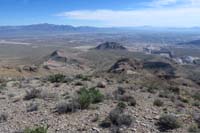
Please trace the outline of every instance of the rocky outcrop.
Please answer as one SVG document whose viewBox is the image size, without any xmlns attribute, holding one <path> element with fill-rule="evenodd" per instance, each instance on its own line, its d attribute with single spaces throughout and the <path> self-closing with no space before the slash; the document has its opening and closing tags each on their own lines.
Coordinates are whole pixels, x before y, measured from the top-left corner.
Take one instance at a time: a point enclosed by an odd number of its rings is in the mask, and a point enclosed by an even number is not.
<svg viewBox="0 0 200 133">
<path fill-rule="evenodd" d="M 137 60 L 134 59 L 124 58 L 119 60 L 108 70 L 108 72 L 115 73 L 124 73 L 124 72 L 128 74 L 128 73 L 132 73 L 137 70 L 142 69 L 143 67 L 142 63 Z"/>
</svg>

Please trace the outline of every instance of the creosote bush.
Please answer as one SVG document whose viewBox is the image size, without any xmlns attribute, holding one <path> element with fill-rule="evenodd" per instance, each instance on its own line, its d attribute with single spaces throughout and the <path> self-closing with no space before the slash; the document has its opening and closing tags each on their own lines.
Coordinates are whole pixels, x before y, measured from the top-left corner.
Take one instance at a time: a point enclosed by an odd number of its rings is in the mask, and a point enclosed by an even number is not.
<svg viewBox="0 0 200 133">
<path fill-rule="evenodd" d="M 104 120 L 100 123 L 100 126 L 104 128 L 108 128 L 112 126 L 112 125 L 115 126 L 119 127 L 124 126 L 125 126 L 129 127 L 132 123 L 134 120 L 134 118 L 130 115 L 124 113 L 125 108 L 123 104 L 121 107 L 121 103 L 117 105 L 117 107 L 110 112 L 108 117 L 104 118 L 106 119 Z"/>
<path fill-rule="evenodd" d="M 48 81 L 50 81 L 52 83 L 61 83 L 65 81 L 65 78 L 66 76 L 62 74 L 54 74 L 56 75 L 51 75 L 48 77 Z"/>
<path fill-rule="evenodd" d="M 48 129 L 48 125 L 47 127 L 43 126 L 37 126 L 39 127 L 31 128 L 26 128 L 24 131 L 24 133 L 47 133 Z"/>
<path fill-rule="evenodd" d="M 122 96 L 120 100 L 128 103 L 129 106 L 135 106 L 136 105 L 136 101 L 134 97 L 129 95 L 126 95 Z"/>
<path fill-rule="evenodd" d="M 73 99 L 74 100 L 72 100 L 69 102 L 65 101 L 61 102 L 60 103 L 56 105 L 55 110 L 57 113 L 61 114 L 65 113 L 69 113 L 76 112 L 78 108 L 79 110 L 80 108 L 79 102 L 78 104 L 77 101 Z"/>
<path fill-rule="evenodd" d="M 87 109 L 90 105 L 91 104 L 95 104 L 100 102 L 103 101 L 104 95 L 98 90 L 94 88 L 88 88 L 90 89 L 82 88 L 76 93 L 78 94 L 77 97 L 76 97 L 71 100 L 67 102 L 67 101 L 59 103 L 55 108 L 55 111 L 59 113 L 59 114 L 73 112 L 77 111 L 79 109 Z"/>
<path fill-rule="evenodd" d="M 177 118 L 173 115 L 164 115 L 162 116 L 161 116 L 156 124 L 157 124 L 160 131 L 166 131 L 175 129 L 180 127 L 181 125 Z"/>
<path fill-rule="evenodd" d="M 164 102 L 162 101 L 160 100 L 162 99 L 156 99 L 153 104 L 156 106 L 160 107 L 163 106 Z"/>
<path fill-rule="evenodd" d="M 31 89 L 30 91 L 26 91 L 26 96 L 25 94 L 24 100 L 30 100 L 35 98 L 39 98 L 41 93 L 41 90 L 37 89 L 33 88 L 35 89 Z"/>
<path fill-rule="evenodd" d="M 87 89 L 85 88 L 81 88 L 78 92 L 78 102 L 80 105 L 81 109 L 83 109 L 88 108 L 91 103 L 93 104 L 98 103 L 103 101 L 104 96 L 103 93 L 102 95 L 100 91 L 94 88 Z"/>
</svg>

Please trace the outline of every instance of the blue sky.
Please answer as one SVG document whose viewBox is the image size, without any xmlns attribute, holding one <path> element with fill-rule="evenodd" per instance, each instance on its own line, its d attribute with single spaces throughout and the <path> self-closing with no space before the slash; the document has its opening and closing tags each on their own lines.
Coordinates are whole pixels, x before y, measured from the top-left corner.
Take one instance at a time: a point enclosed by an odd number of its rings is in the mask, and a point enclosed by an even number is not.
<svg viewBox="0 0 200 133">
<path fill-rule="evenodd" d="M 132 26 L 142 26 L 146 25 L 150 26 L 169 27 L 189 27 L 200 26 L 200 0 L 0 0 L 0 25 L 18 25 L 44 23 L 62 24 L 66 24 L 78 26 L 82 25 L 93 26 L 108 27 L 113 26 L 117 27 Z"/>
</svg>

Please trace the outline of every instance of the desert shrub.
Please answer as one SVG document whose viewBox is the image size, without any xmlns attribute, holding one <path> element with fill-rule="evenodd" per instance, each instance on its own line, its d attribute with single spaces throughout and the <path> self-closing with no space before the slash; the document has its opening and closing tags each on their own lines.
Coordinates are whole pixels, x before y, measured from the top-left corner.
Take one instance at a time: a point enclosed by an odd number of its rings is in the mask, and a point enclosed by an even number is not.
<svg viewBox="0 0 200 133">
<path fill-rule="evenodd" d="M 189 127 L 188 132 L 191 133 L 199 133 L 200 131 L 200 129 L 199 129 L 197 124 L 193 124 Z"/>
<path fill-rule="evenodd" d="M 108 118 L 106 118 L 106 119 L 102 121 L 99 125 L 100 127 L 105 128 L 110 128 L 112 125 L 112 123 L 110 119 Z"/>
<path fill-rule="evenodd" d="M 1 83 L 0 86 L 0 92 L 1 92 L 6 89 L 6 83 L 4 82 L 5 83 Z"/>
<path fill-rule="evenodd" d="M 55 113 L 56 112 L 60 114 L 74 112 L 78 109 L 80 108 L 79 102 L 78 104 L 77 101 L 73 99 L 73 100 L 69 102 L 65 101 L 66 102 L 60 102 L 60 103 L 56 105 L 55 109 Z"/>
<path fill-rule="evenodd" d="M 176 94 L 180 94 L 180 88 L 176 87 L 173 87 L 171 86 L 167 89 L 170 91 Z"/>
<path fill-rule="evenodd" d="M 200 129 L 200 116 L 196 116 L 198 117 L 194 118 L 196 123 Z"/>
<path fill-rule="evenodd" d="M 75 83 L 76 86 L 80 86 L 85 85 L 80 81 L 79 81 Z"/>
<path fill-rule="evenodd" d="M 199 100 L 200 102 L 200 92 L 195 92 L 197 93 L 194 93 L 192 97 L 196 100 Z"/>
<path fill-rule="evenodd" d="M 200 102 L 198 101 L 194 101 L 192 105 L 195 106 L 200 107 Z"/>
<path fill-rule="evenodd" d="M 25 94 L 24 100 L 30 100 L 35 98 L 39 98 L 41 93 L 41 90 L 35 89 L 36 88 L 29 90 L 31 91 L 26 91 L 26 96 Z"/>
<path fill-rule="evenodd" d="M 124 126 L 122 125 L 126 126 L 130 126 L 131 125 L 133 120 L 132 116 L 124 114 L 123 109 L 118 107 L 116 108 L 109 113 L 109 119 L 111 120 L 112 124 L 116 125 L 117 126 Z"/>
<path fill-rule="evenodd" d="M 75 76 L 77 79 L 81 79 L 83 81 L 90 81 L 91 80 L 90 76 L 81 74 L 79 74 Z"/>
<path fill-rule="evenodd" d="M 88 108 L 91 103 L 91 96 L 89 94 L 87 90 L 83 90 L 82 88 L 81 92 L 78 97 L 78 102 L 80 105 L 82 110 L 83 109 L 84 109 Z"/>
<path fill-rule="evenodd" d="M 183 102 L 185 103 L 189 103 L 189 99 L 187 97 L 183 96 L 179 96 L 178 99 Z"/>
<path fill-rule="evenodd" d="M 159 97 L 164 98 L 170 98 L 171 94 L 170 91 L 166 90 L 162 90 L 164 91 L 159 92 Z"/>
<path fill-rule="evenodd" d="M 154 104 L 153 102 L 154 105 L 159 107 L 163 106 L 164 102 L 159 99 L 154 100 Z"/>
<path fill-rule="evenodd" d="M 119 116 L 117 120 L 117 125 L 122 126 L 122 125 L 129 126 L 131 125 L 133 120 L 131 115 L 127 115 L 123 114 Z"/>
<path fill-rule="evenodd" d="M 118 87 L 118 89 L 113 92 L 113 98 L 116 100 L 120 100 L 120 99 L 126 92 L 126 90 L 122 87 Z"/>
<path fill-rule="evenodd" d="M 93 103 L 97 103 L 102 102 L 104 97 L 102 93 L 101 95 L 101 92 L 98 90 L 94 88 L 90 88 L 89 91 L 89 92 L 91 99 L 92 104 Z"/>
<path fill-rule="evenodd" d="M 122 95 L 124 95 L 126 91 L 125 88 L 121 87 L 118 87 L 117 94 Z"/>
<path fill-rule="evenodd" d="M 4 113 L 1 113 L 0 116 L 0 123 L 6 122 L 7 121 L 8 115 Z"/>
<path fill-rule="evenodd" d="M 119 102 L 117 105 L 118 108 L 122 108 L 122 109 L 126 108 L 126 104 L 123 102 Z"/>
<path fill-rule="evenodd" d="M 109 118 L 114 125 L 117 125 L 118 124 L 117 121 L 119 117 L 119 115 L 123 114 L 123 109 L 122 108 L 118 108 L 118 107 L 114 109 L 109 113 Z"/>
<path fill-rule="evenodd" d="M 38 106 L 40 106 L 36 103 L 31 103 L 31 104 L 27 106 L 27 112 L 31 112 L 36 111 L 38 110 Z"/>
<path fill-rule="evenodd" d="M 181 125 L 177 118 L 175 116 L 171 115 L 164 115 L 160 117 L 157 123 L 158 127 L 159 125 L 159 130 L 162 131 L 172 130 L 180 127 Z"/>
<path fill-rule="evenodd" d="M 46 100 L 54 100 L 58 98 L 58 95 L 55 93 L 49 92 L 46 90 L 45 90 L 41 91 L 42 92 L 38 95 L 38 99 L 39 98 Z"/>
<path fill-rule="evenodd" d="M 128 105 L 133 106 L 134 106 L 136 105 L 136 101 L 134 97 L 133 96 L 125 95 L 120 98 L 120 100 L 127 102 L 128 102 Z"/>
<path fill-rule="evenodd" d="M 51 75 L 48 77 L 48 81 L 50 81 L 52 83 L 60 83 L 65 81 L 65 78 L 66 76 L 62 74 L 54 74 L 56 75 Z"/>
<path fill-rule="evenodd" d="M 157 93 L 158 89 L 159 91 L 160 85 L 159 86 L 158 82 L 153 81 L 150 81 L 143 83 L 143 87 L 144 85 L 147 89 L 147 92 L 155 94 L 153 93 Z"/>
<path fill-rule="evenodd" d="M 91 103 L 98 103 L 102 101 L 103 101 L 104 96 L 102 95 L 100 91 L 94 88 L 87 89 L 85 88 L 81 88 L 78 92 L 78 101 L 82 109 L 88 108 Z"/>
<path fill-rule="evenodd" d="M 24 131 L 24 133 L 47 133 L 48 129 L 48 127 L 42 126 L 37 126 L 39 127 L 31 128 L 26 128 Z"/>
</svg>

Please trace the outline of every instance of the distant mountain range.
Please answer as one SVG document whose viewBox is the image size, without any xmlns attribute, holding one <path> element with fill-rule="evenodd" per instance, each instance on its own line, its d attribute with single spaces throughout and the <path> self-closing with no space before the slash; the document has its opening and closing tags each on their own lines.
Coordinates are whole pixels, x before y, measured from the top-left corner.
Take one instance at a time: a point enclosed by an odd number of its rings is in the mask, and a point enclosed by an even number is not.
<svg viewBox="0 0 200 133">
<path fill-rule="evenodd" d="M 82 26 L 75 27 L 70 25 L 58 25 L 52 24 L 45 23 L 41 24 L 28 25 L 16 26 L 0 26 L 0 36 L 15 35 L 43 35 L 56 34 L 71 33 L 90 32 L 124 32 L 143 31 L 155 31 L 180 32 L 200 32 L 199 27 L 189 28 L 161 28 L 148 26 L 138 27 L 106 27 L 102 28 L 98 27 Z"/>
<path fill-rule="evenodd" d="M 200 40 L 194 40 L 192 41 L 180 43 L 177 45 L 187 45 L 200 46 Z"/>
</svg>

